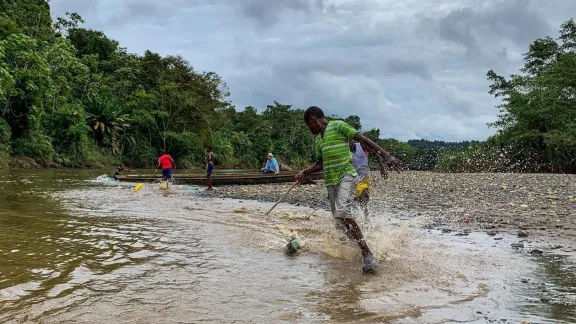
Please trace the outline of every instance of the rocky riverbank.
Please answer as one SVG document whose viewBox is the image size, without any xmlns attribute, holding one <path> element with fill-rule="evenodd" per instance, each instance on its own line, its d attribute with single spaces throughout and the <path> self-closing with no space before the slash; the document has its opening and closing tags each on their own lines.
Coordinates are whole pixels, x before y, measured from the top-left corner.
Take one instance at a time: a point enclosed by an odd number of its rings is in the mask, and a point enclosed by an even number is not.
<svg viewBox="0 0 576 324">
<path fill-rule="evenodd" d="M 509 173 L 463 174 L 454 174 L 423 172 L 392 173 L 388 180 L 382 180 L 378 174 L 374 174 L 370 208 L 374 212 L 385 210 L 411 216 L 421 216 L 425 221 L 425 226 L 450 229 L 462 226 L 473 229 L 481 229 L 492 235 L 505 231 L 523 237 L 535 235 L 560 236 L 576 240 L 576 175 L 548 174 L 513 174 Z M 252 186 L 224 186 L 210 194 L 222 197 L 274 202 L 290 187 L 289 183 Z M 327 193 L 320 180 L 315 184 L 297 186 L 286 198 L 284 202 L 320 209 L 328 209 Z"/>
</svg>

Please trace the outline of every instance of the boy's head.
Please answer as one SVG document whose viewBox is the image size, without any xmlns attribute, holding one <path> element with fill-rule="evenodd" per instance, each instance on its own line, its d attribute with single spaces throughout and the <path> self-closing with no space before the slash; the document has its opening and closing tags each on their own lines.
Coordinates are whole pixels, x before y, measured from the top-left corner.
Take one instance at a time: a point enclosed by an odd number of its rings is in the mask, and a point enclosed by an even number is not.
<svg viewBox="0 0 576 324">
<path fill-rule="evenodd" d="M 212 147 L 210 146 L 208 146 L 206 150 L 208 152 L 212 152 Z"/>
<path fill-rule="evenodd" d="M 353 140 L 349 140 L 348 144 L 349 144 L 350 151 L 354 153 L 356 152 L 356 142 Z"/>
<path fill-rule="evenodd" d="M 304 120 L 307 126 L 314 135 L 316 135 L 320 133 L 322 129 L 320 125 L 325 121 L 325 116 L 323 112 L 319 107 L 315 106 L 311 106 L 305 111 L 304 116 Z"/>
<path fill-rule="evenodd" d="M 162 155 L 166 154 L 166 151 L 163 149 L 160 150 L 160 155 Z"/>
</svg>

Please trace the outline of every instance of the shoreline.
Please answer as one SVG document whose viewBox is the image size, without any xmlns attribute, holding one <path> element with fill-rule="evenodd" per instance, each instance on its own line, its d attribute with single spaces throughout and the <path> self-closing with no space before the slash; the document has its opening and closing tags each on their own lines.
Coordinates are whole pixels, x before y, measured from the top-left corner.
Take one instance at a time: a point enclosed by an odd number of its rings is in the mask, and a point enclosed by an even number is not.
<svg viewBox="0 0 576 324">
<path fill-rule="evenodd" d="M 478 173 L 441 173 L 417 171 L 408 171 L 400 174 L 391 172 L 389 180 L 382 180 L 378 172 L 373 172 L 369 209 L 374 212 L 383 210 L 409 217 L 419 217 L 425 220 L 425 228 L 441 229 L 447 233 L 455 231 L 465 231 L 476 230 L 485 232 L 492 237 L 500 233 L 508 233 L 527 240 L 537 237 L 566 238 L 572 243 L 576 242 L 576 175 L 554 174 Z M 253 200 L 264 202 L 276 202 L 286 191 L 292 183 L 278 183 L 276 184 L 241 186 L 218 186 L 215 191 L 201 194 L 212 197 Z M 322 181 L 294 188 L 282 202 L 295 206 L 304 206 L 316 209 L 329 210 L 327 193 Z"/>
</svg>

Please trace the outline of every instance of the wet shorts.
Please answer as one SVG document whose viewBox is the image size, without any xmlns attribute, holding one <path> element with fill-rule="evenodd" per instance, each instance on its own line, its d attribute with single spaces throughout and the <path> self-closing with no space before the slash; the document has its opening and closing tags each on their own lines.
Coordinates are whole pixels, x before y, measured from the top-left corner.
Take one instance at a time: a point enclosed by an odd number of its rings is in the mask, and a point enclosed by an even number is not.
<svg viewBox="0 0 576 324">
<path fill-rule="evenodd" d="M 352 212 L 352 203 L 354 195 L 354 189 L 357 181 L 355 176 L 347 174 L 343 178 L 339 184 L 330 186 L 327 187 L 328 191 L 328 197 L 330 204 L 331 210 L 334 217 L 339 218 L 353 218 L 355 217 Z"/>
<path fill-rule="evenodd" d="M 164 180 L 169 181 L 167 180 L 171 180 L 172 176 L 171 175 L 171 169 L 162 169 L 162 173 Z"/>
<path fill-rule="evenodd" d="M 207 166 L 207 176 L 211 176 L 212 174 L 213 167 L 213 163 L 208 163 Z"/>
</svg>

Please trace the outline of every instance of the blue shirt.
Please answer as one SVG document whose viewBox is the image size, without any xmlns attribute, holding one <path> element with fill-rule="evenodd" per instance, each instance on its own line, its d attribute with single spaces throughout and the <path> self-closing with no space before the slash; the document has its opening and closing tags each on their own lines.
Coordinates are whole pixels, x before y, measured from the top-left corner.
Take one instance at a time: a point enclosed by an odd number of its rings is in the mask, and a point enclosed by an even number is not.
<svg viewBox="0 0 576 324">
<path fill-rule="evenodd" d="M 276 168 L 278 165 L 278 164 L 275 158 L 270 159 L 272 160 L 267 160 L 266 167 L 264 167 L 268 170 L 270 170 L 276 172 L 275 166 Z"/>
</svg>

